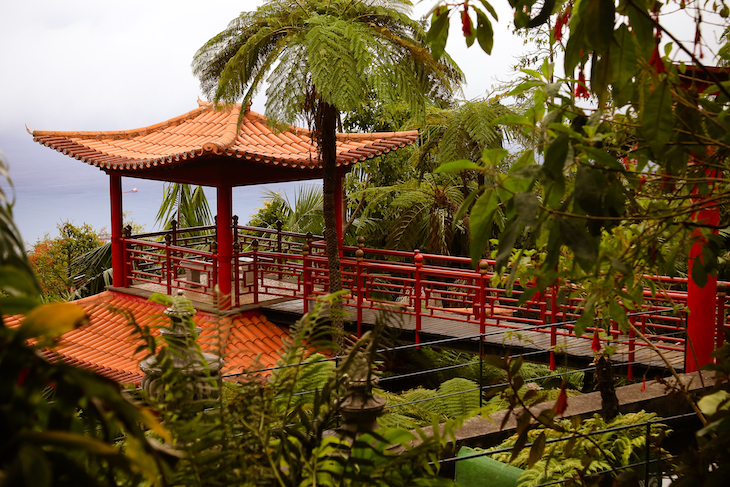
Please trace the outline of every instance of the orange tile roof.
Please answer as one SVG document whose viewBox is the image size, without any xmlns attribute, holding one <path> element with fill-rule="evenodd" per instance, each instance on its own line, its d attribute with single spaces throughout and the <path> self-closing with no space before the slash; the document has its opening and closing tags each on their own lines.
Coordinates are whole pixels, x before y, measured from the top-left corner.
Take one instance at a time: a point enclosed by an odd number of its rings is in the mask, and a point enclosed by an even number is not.
<svg viewBox="0 0 730 487">
<path fill-rule="evenodd" d="M 134 350 L 142 343 L 138 338 L 131 336 L 132 328 L 128 322 L 132 316 L 139 326 L 166 326 L 170 322 L 163 314 L 165 307 L 148 301 L 143 298 L 110 291 L 73 302 L 85 309 L 90 318 L 90 324 L 64 334 L 54 353 L 62 360 L 73 365 L 90 369 L 119 382 L 139 385 L 143 377 L 137 362 L 144 358 L 140 353 L 135 357 Z M 270 367 L 275 365 L 279 358 L 279 351 L 283 348 L 282 340 L 287 334 L 284 330 L 272 323 L 258 310 L 224 319 L 218 325 L 214 316 L 199 311 L 193 319 L 202 329 L 198 342 L 203 351 L 223 356 L 225 364 L 222 372 L 226 374 L 237 372 L 254 364 L 257 356 L 261 367 Z M 4 317 L 5 326 L 18 326 L 24 317 L 17 315 Z M 54 354 L 48 351 L 49 358 Z"/>
<path fill-rule="evenodd" d="M 33 131 L 34 141 L 104 170 L 141 171 L 173 166 L 189 162 L 193 159 L 214 155 L 266 164 L 303 169 L 319 169 L 318 152 L 309 130 L 291 126 L 287 130 L 277 133 L 267 125 L 267 118 L 248 109 L 238 132 L 236 128 L 241 104 L 218 110 L 212 103 L 199 101 L 199 107 L 185 114 L 151 126 L 132 130 L 83 132 Z M 404 132 L 337 134 L 337 166 L 344 166 L 375 157 L 412 143 L 418 139 L 418 130 Z"/>
</svg>

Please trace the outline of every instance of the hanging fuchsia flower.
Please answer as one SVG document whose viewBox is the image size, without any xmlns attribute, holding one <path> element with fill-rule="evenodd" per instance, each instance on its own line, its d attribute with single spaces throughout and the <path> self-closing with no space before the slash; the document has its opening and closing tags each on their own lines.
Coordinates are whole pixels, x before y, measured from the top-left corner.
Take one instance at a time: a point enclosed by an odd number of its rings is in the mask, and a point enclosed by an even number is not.
<svg viewBox="0 0 730 487">
<path fill-rule="evenodd" d="M 657 74 L 660 74 L 666 71 L 666 67 L 659 51 L 659 43 L 656 41 L 649 63 L 650 66 L 652 66 Z"/>
<path fill-rule="evenodd" d="M 595 330 L 594 328 L 594 334 L 591 346 L 591 348 L 594 352 L 599 353 L 601 350 L 601 343 L 597 327 Z"/>
<path fill-rule="evenodd" d="M 567 408 L 567 395 L 565 390 L 567 385 L 564 380 L 561 385 L 561 389 L 558 398 L 555 403 L 553 409 L 557 414 L 562 416 L 565 412 Z"/>
<path fill-rule="evenodd" d="M 561 13 L 557 17 L 553 32 L 555 41 L 559 41 L 562 39 L 562 35 L 563 27 L 568 24 L 571 15 L 572 9 L 572 5 L 568 4 L 567 8 Z"/>
<path fill-rule="evenodd" d="M 580 67 L 578 82 L 576 83 L 575 94 L 575 98 L 582 98 L 587 99 L 591 96 L 586 86 L 586 80 L 584 72 L 583 66 Z"/>
<path fill-rule="evenodd" d="M 472 26 L 470 16 L 468 11 L 469 5 L 467 1 L 463 3 L 464 8 L 462 12 L 462 32 L 465 37 L 472 37 L 473 33 L 472 30 Z"/>
<path fill-rule="evenodd" d="M 642 381 L 641 392 L 644 392 L 646 389 L 646 377 L 644 377 Z"/>
</svg>

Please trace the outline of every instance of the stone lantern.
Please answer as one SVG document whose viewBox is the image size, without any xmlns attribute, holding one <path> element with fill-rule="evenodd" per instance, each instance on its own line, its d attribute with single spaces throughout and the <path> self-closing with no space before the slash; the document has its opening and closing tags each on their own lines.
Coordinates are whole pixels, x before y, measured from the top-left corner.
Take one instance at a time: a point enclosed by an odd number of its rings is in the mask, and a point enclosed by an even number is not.
<svg viewBox="0 0 730 487">
<path fill-rule="evenodd" d="M 354 358 L 351 371 L 348 375 L 347 394 L 340 407 L 344 422 L 342 426 L 338 429 L 341 436 L 353 438 L 365 433 L 371 432 L 379 428 L 377 418 L 382 412 L 386 404 L 385 398 L 373 396 L 372 387 L 377 384 L 378 378 L 371 373 L 370 366 L 362 352 Z"/>
<path fill-rule="evenodd" d="M 202 328 L 195 326 L 192 319 L 196 311 L 190 307 L 190 302 L 183 297 L 183 292 L 179 290 L 171 306 L 166 309 L 164 313 L 170 318 L 170 327 L 162 328 L 160 332 L 166 343 L 166 351 L 172 362 L 172 367 L 184 377 L 186 385 L 185 392 L 166 404 L 167 408 L 178 407 L 184 402 L 188 401 L 195 402 L 206 399 L 216 399 L 218 395 L 218 385 L 221 380 L 220 372 L 224 363 L 221 358 L 213 354 L 200 352 L 196 344 L 196 340 Z M 163 369 L 158 362 L 159 354 L 143 359 L 139 364 L 140 369 L 145 373 L 141 386 L 148 396 L 158 399 L 164 389 Z"/>
</svg>

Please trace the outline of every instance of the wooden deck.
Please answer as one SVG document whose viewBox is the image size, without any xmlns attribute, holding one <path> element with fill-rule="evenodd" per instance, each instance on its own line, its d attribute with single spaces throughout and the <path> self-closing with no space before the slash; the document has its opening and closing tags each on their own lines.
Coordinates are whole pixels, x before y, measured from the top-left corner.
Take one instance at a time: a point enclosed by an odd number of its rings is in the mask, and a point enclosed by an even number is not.
<svg viewBox="0 0 730 487">
<path fill-rule="evenodd" d="M 519 327 L 524 325 L 501 318 L 499 327 L 494 320 L 487 320 L 483 342 L 483 349 L 486 353 L 499 354 L 509 353 L 520 354 L 533 361 L 548 361 L 550 354 L 550 333 L 540 331 L 506 327 Z M 431 316 L 422 316 L 421 329 L 419 335 L 420 343 L 446 339 L 463 338 L 462 340 L 449 341 L 438 345 L 439 347 L 465 350 L 474 352 L 478 351 L 479 326 L 473 323 L 457 321 Z M 555 361 L 558 366 L 563 365 L 572 367 L 583 366 L 593 361 L 595 355 L 591 349 L 591 336 L 584 336 L 580 338 L 573 336 L 557 336 Z M 269 319 L 283 323 L 292 323 L 303 315 L 303 299 L 290 299 L 267 303 L 261 303 L 260 307 L 266 312 Z M 657 353 L 637 339 L 635 343 L 634 364 L 640 368 L 667 368 Z M 401 329 L 398 339 L 402 341 L 413 342 L 415 338 L 415 316 L 399 313 L 397 318 L 389 320 Z M 629 345 L 618 344 L 612 359 L 615 366 L 624 367 L 629 364 Z M 677 371 L 684 371 L 684 353 L 680 351 L 662 350 L 663 354 Z M 362 323 L 363 331 L 373 327 L 380 310 L 364 309 Z M 347 330 L 352 332 L 356 330 L 356 308 L 345 306 L 349 322 L 346 326 Z"/>
</svg>

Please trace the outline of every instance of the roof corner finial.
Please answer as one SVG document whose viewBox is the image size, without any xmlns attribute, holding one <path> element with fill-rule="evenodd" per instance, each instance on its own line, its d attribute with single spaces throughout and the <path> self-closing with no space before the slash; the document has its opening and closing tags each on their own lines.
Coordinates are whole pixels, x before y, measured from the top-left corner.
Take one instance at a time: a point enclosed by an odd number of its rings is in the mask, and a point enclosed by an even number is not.
<svg viewBox="0 0 730 487">
<path fill-rule="evenodd" d="M 33 133 L 28 127 L 26 123 L 25 125 L 26 131 L 31 135 L 33 135 Z"/>
<path fill-rule="evenodd" d="M 198 96 L 197 98 L 197 102 L 199 106 L 200 107 L 201 107 L 209 103 L 203 100 Z"/>
</svg>

